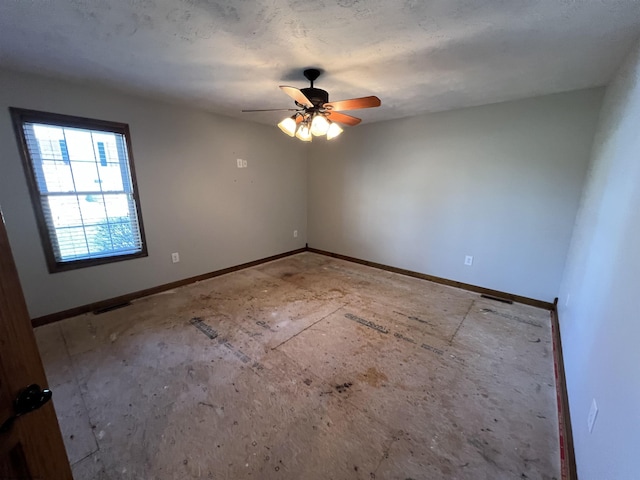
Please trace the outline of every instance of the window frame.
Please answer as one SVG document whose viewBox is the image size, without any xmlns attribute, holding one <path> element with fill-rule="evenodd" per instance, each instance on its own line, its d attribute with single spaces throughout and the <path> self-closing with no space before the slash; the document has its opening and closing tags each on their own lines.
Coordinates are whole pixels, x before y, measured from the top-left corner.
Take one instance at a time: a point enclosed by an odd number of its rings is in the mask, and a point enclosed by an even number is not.
<svg viewBox="0 0 640 480">
<path fill-rule="evenodd" d="M 11 117 L 27 182 L 48 269 L 50 273 L 55 273 L 123 261 L 148 256 L 147 245 L 142 218 L 140 200 L 135 171 L 131 138 L 128 124 L 122 123 L 20 108 L 9 107 Z M 132 196 L 135 205 L 141 245 L 141 250 L 137 252 L 110 256 L 62 261 L 56 260 L 55 252 L 50 237 L 49 229 L 41 203 L 41 197 L 33 164 L 25 136 L 23 124 L 29 122 L 55 126 L 76 128 L 120 134 L 124 137 L 128 159 L 129 173 L 131 178 Z"/>
</svg>

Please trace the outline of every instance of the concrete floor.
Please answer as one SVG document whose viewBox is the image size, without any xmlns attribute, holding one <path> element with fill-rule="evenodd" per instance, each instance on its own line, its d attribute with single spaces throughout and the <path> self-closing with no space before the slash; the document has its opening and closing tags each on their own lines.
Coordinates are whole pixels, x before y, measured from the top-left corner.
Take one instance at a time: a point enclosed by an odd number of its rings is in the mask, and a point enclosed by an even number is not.
<svg viewBox="0 0 640 480">
<path fill-rule="evenodd" d="M 76 480 L 131 479 L 414 479 L 560 479 L 558 426 L 549 311 L 484 299 L 473 293 L 310 253 L 304 253 L 139 300 L 130 306 L 99 315 L 86 314 L 35 330 Z"/>
</svg>

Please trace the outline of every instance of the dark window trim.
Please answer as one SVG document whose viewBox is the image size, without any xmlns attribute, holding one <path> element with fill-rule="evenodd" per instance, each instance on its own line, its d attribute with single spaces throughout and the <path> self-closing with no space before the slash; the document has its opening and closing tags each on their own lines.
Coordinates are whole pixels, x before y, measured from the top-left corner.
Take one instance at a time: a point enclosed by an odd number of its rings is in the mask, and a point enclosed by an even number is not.
<svg viewBox="0 0 640 480">
<path fill-rule="evenodd" d="M 54 273 L 116 262 L 148 256 L 147 243 L 142 219 L 141 206 L 134 164 L 131 138 L 128 124 L 33 110 L 9 107 L 11 117 L 18 144 L 28 186 L 49 273 Z M 53 246 L 50 241 L 49 232 L 40 201 L 40 197 L 35 174 L 23 130 L 24 122 L 30 122 L 60 126 L 97 130 L 121 134 L 125 136 L 134 199 L 137 209 L 136 215 L 140 232 L 141 251 L 132 254 L 118 255 L 98 258 L 84 259 L 61 262 L 56 261 Z"/>
</svg>

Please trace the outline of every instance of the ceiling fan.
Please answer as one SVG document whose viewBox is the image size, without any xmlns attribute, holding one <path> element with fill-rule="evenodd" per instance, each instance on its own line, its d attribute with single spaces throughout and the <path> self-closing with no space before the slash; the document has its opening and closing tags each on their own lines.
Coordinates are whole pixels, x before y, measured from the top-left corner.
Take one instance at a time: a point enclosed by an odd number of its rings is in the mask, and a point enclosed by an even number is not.
<svg viewBox="0 0 640 480">
<path fill-rule="evenodd" d="M 329 102 L 329 95 L 327 91 L 314 87 L 314 82 L 322 73 L 317 69 L 306 69 L 303 73 L 310 82 L 310 87 L 301 89 L 289 86 L 280 86 L 281 90 L 293 99 L 298 108 L 280 109 L 260 109 L 242 110 L 242 112 L 295 111 L 293 115 L 283 120 L 277 125 L 283 132 L 292 137 L 296 137 L 303 141 L 311 141 L 314 136 L 326 135 L 329 140 L 338 136 L 343 130 L 338 124 L 354 126 L 360 123 L 361 119 L 343 113 L 339 111 L 377 107 L 381 105 L 380 99 L 375 96 L 370 96 L 332 102 Z"/>
</svg>

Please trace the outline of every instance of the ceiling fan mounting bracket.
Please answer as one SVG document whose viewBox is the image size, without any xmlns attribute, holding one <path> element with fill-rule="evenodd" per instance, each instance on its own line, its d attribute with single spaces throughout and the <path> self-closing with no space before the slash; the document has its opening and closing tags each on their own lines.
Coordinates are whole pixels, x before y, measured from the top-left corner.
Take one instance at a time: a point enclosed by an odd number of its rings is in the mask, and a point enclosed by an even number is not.
<svg viewBox="0 0 640 480">
<path fill-rule="evenodd" d="M 320 76 L 321 72 L 319 69 L 312 68 L 310 69 L 305 69 L 303 73 L 305 77 L 306 78 L 311 82 L 311 86 L 313 89 L 313 82 Z"/>
</svg>

